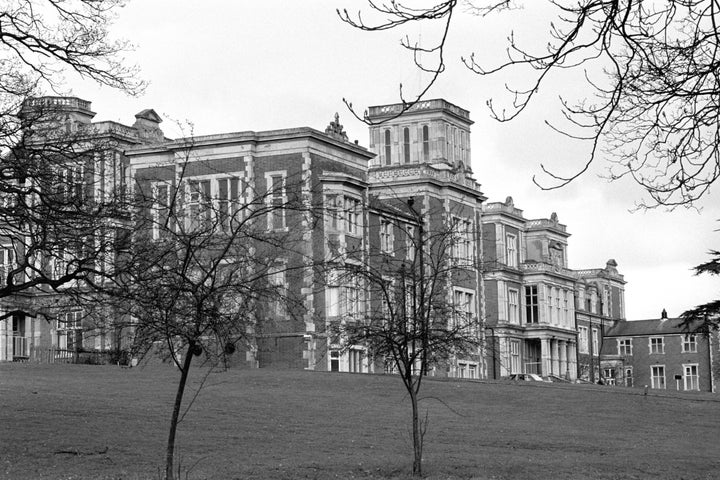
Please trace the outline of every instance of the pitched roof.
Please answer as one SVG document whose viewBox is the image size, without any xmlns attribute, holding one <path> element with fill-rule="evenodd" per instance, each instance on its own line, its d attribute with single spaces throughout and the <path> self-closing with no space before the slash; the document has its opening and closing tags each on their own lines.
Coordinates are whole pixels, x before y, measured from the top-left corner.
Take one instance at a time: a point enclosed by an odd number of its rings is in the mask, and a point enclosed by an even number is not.
<svg viewBox="0 0 720 480">
<path fill-rule="evenodd" d="M 685 321 L 681 318 L 668 318 L 666 319 L 651 319 L 645 320 L 623 321 L 610 328 L 605 332 L 604 336 L 609 337 L 634 336 L 657 335 L 679 334 L 691 332 L 703 322 L 699 321 L 693 321 L 686 325 L 682 323 Z"/>
</svg>

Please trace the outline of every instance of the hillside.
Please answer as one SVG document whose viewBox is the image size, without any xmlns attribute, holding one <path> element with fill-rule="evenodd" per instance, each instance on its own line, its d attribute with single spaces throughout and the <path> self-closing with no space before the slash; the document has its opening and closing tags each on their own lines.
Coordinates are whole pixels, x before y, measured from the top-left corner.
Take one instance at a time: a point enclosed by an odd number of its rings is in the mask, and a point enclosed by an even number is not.
<svg viewBox="0 0 720 480">
<path fill-rule="evenodd" d="M 712 394 L 682 395 L 642 395 L 642 391 L 593 386 L 468 382 L 428 380 L 423 388 L 429 421 L 425 451 L 425 470 L 429 478 L 526 479 L 720 479 L 720 401 Z M 267 370 L 236 370 L 210 374 L 192 409 L 181 424 L 178 442 L 181 466 L 189 479 L 272 478 L 406 478 L 411 466 L 409 407 L 398 377 Z M 158 479 L 178 372 L 170 367 L 158 366 L 132 369 L 74 365 L 0 364 L 0 479 Z M 194 386 L 202 378 L 201 371 L 195 371 Z"/>
</svg>

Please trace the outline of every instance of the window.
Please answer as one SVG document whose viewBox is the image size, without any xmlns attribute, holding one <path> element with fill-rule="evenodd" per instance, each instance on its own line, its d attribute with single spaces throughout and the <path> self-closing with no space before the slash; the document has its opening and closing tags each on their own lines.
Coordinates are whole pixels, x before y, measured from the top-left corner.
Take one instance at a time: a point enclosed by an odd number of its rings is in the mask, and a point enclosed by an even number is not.
<svg viewBox="0 0 720 480">
<path fill-rule="evenodd" d="M 656 389 L 666 389 L 665 378 L 665 369 L 664 365 L 655 365 L 651 367 L 651 388 Z"/>
<path fill-rule="evenodd" d="M 519 324 L 519 291 L 515 289 L 508 289 L 508 319 L 509 323 L 515 324 Z"/>
<path fill-rule="evenodd" d="M 556 313 L 556 319 L 559 324 L 561 324 L 563 319 L 561 315 L 561 301 L 560 303 L 561 289 L 556 287 L 555 291 L 555 295 L 556 295 L 555 299 Z"/>
<path fill-rule="evenodd" d="M 85 172 L 84 165 L 80 164 L 72 165 L 60 169 L 58 182 L 59 190 L 63 195 L 64 199 L 69 201 L 82 200 L 84 196 L 85 183 L 84 178 Z"/>
<path fill-rule="evenodd" d="M 226 232 L 230 232 L 233 225 L 237 223 L 241 219 L 237 217 L 240 210 L 239 199 L 239 178 L 230 177 L 218 179 L 218 223 L 222 231 Z"/>
<path fill-rule="evenodd" d="M 453 233 L 452 254 L 452 258 L 458 262 L 463 261 L 472 262 L 474 255 L 473 228 L 470 220 L 453 217 L 452 222 Z"/>
<path fill-rule="evenodd" d="M 555 318 L 554 314 L 555 312 L 553 308 L 553 287 L 548 286 L 547 289 L 548 294 L 547 295 L 547 307 L 548 319 L 551 323 L 555 323 L 556 318 Z"/>
<path fill-rule="evenodd" d="M 625 367 L 625 386 L 630 387 L 634 386 L 633 385 L 633 367 Z"/>
<path fill-rule="evenodd" d="M 510 374 L 520 373 L 520 342 L 517 340 L 510 340 Z"/>
<path fill-rule="evenodd" d="M 59 247 L 55 252 L 54 263 L 54 276 L 57 278 L 62 276 L 67 273 L 67 267 L 68 255 L 64 247 Z"/>
<path fill-rule="evenodd" d="M 526 315 L 525 322 L 531 324 L 535 324 L 539 323 L 538 291 L 537 285 L 530 285 L 525 287 L 525 295 Z"/>
<path fill-rule="evenodd" d="M 593 355 L 599 356 L 598 355 L 600 354 L 599 349 L 599 333 L 598 329 L 594 328 L 592 328 L 592 339 Z"/>
<path fill-rule="evenodd" d="M 332 350 L 330 353 L 330 371 L 335 372 L 339 372 L 340 354 L 341 353 L 337 350 Z"/>
<path fill-rule="evenodd" d="M 58 315 L 56 331 L 57 337 L 56 345 L 59 350 L 65 350 L 74 351 L 82 346 L 82 323 L 81 325 L 82 314 L 82 310 L 75 310 Z"/>
<path fill-rule="evenodd" d="M 460 329 L 472 328 L 472 323 L 474 320 L 475 307 L 474 300 L 474 295 L 469 291 L 455 289 L 454 294 L 454 304 L 455 310 L 454 321 L 455 325 L 452 327 Z"/>
<path fill-rule="evenodd" d="M 354 198 L 346 197 L 345 200 L 345 232 L 351 234 L 360 234 L 361 219 L 360 200 Z"/>
<path fill-rule="evenodd" d="M 562 294 L 563 302 L 563 320 L 566 325 L 571 325 L 571 320 L 569 312 L 570 312 L 569 307 L 569 298 L 572 294 L 568 291 L 563 290 Z"/>
<path fill-rule="evenodd" d="M 458 362 L 456 376 L 462 379 L 467 378 L 472 379 L 477 378 L 478 367 L 476 363 L 464 362 Z"/>
<path fill-rule="evenodd" d="M 351 280 L 341 285 L 328 287 L 326 291 L 326 312 L 329 317 L 335 317 L 358 316 L 363 310 L 363 297 L 359 282 L 356 280 Z"/>
<path fill-rule="evenodd" d="M 597 313 L 597 293 L 594 289 L 591 293 L 590 303 L 590 307 L 591 313 Z"/>
<path fill-rule="evenodd" d="M 585 290 L 583 289 L 579 289 L 578 291 L 577 308 L 583 311 L 587 310 L 586 309 L 585 300 Z"/>
<path fill-rule="evenodd" d="M 403 130 L 403 159 L 405 164 L 410 163 L 411 159 L 410 144 L 410 130 L 406 126 Z"/>
<path fill-rule="evenodd" d="M 516 235 L 512 234 L 506 234 L 506 266 L 517 268 L 518 263 L 517 258 L 517 239 Z"/>
<path fill-rule="evenodd" d="M 344 306 L 343 311 L 345 315 L 356 317 L 361 313 L 361 292 L 358 281 L 354 280 L 343 287 L 343 295 L 341 300 L 344 300 Z"/>
<path fill-rule="evenodd" d="M 202 229 L 206 229 L 209 224 L 211 212 L 210 180 L 192 180 L 188 182 L 189 189 L 188 193 L 189 197 L 188 202 L 188 228 L 191 230 Z"/>
<path fill-rule="evenodd" d="M 158 239 L 165 235 L 168 231 L 169 226 L 170 210 L 171 197 L 170 192 L 170 186 L 165 183 L 156 182 L 152 185 L 153 205 L 152 211 L 153 233 L 153 239 Z"/>
<path fill-rule="evenodd" d="M 613 368 L 607 368 L 603 369 L 603 378 L 606 385 L 612 385 L 612 386 L 616 385 L 615 373 L 615 369 Z"/>
<path fill-rule="evenodd" d="M 664 354 L 664 339 L 661 337 L 650 337 L 649 342 L 649 350 L 651 354 Z"/>
<path fill-rule="evenodd" d="M 415 234 L 415 230 L 414 226 L 408 225 L 405 228 L 405 242 L 406 260 L 410 261 L 410 262 L 414 261 L 416 253 L 416 248 L 415 241 L 416 243 Z"/>
<path fill-rule="evenodd" d="M 585 326 L 578 326 L 578 352 L 588 354 L 588 328 Z"/>
<path fill-rule="evenodd" d="M 609 311 L 610 297 L 609 287 L 606 284 L 603 289 L 602 298 L 602 314 L 606 316 L 610 315 Z"/>
<path fill-rule="evenodd" d="M 268 271 L 268 283 L 270 287 L 269 296 L 269 313 L 276 316 L 284 316 L 286 313 L 285 304 L 287 284 L 286 279 L 286 266 L 283 264 L 279 264 L 271 267 Z"/>
<path fill-rule="evenodd" d="M 271 230 L 281 230 L 286 228 L 285 215 L 285 211 L 284 207 L 287 202 L 285 179 L 285 172 L 269 172 L 265 174 L 267 184 L 268 192 L 267 208 L 270 210 L 268 216 L 268 228 Z"/>
<path fill-rule="evenodd" d="M 112 152 L 107 167 L 110 171 L 108 175 L 105 169 L 105 164 L 101 166 L 106 183 L 109 188 L 108 194 L 114 198 L 121 200 L 125 200 L 127 192 L 128 166 L 126 162 L 124 162 L 119 152 Z"/>
<path fill-rule="evenodd" d="M 684 390 L 700 390 L 699 381 L 698 364 L 683 364 L 684 377 Z"/>
<path fill-rule="evenodd" d="M 632 339 L 618 339 L 618 355 L 623 356 L 632 356 Z"/>
<path fill-rule="evenodd" d="M 426 124 L 422 128 L 422 141 L 423 161 L 428 163 L 430 154 L 429 135 L 429 128 Z"/>
<path fill-rule="evenodd" d="M 8 276 L 13 269 L 16 268 L 15 263 L 15 255 L 13 247 L 0 247 L 0 285 L 5 286 L 7 283 Z"/>
<path fill-rule="evenodd" d="M 385 165 L 391 165 L 392 161 L 391 154 L 391 132 L 389 128 L 384 131 L 384 147 L 385 161 Z"/>
<path fill-rule="evenodd" d="M 682 353 L 697 353 L 697 342 L 695 334 L 685 334 L 682 338 Z"/>
<path fill-rule="evenodd" d="M 380 229 L 380 248 L 382 253 L 392 253 L 393 249 L 393 224 L 388 220 L 381 220 Z"/>
</svg>

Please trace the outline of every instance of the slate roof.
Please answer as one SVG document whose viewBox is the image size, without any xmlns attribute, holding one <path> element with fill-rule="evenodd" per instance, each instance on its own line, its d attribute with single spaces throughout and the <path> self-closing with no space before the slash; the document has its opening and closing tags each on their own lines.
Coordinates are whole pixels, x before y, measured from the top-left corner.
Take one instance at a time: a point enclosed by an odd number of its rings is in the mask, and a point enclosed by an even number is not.
<svg viewBox="0 0 720 480">
<path fill-rule="evenodd" d="M 655 319 L 628 321 L 622 321 L 607 330 L 604 334 L 605 337 L 646 336 L 659 335 L 681 334 L 691 332 L 701 323 L 701 321 L 693 321 L 687 326 L 683 325 L 683 318 L 668 318 L 666 319 Z"/>
</svg>

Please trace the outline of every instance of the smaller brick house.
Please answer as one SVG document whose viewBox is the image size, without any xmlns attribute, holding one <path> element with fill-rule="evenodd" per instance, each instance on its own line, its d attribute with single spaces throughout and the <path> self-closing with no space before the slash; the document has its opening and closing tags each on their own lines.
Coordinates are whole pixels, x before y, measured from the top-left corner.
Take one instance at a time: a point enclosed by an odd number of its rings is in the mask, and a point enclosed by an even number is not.
<svg viewBox="0 0 720 480">
<path fill-rule="evenodd" d="M 664 309 L 660 318 L 634 321 L 620 321 L 605 332 L 601 358 L 602 379 L 606 384 L 683 391 L 715 391 L 716 380 L 712 372 L 712 366 L 718 349 L 716 336 L 703 333 L 688 333 L 694 331 L 693 325 L 685 326 L 681 318 L 668 318 Z"/>
</svg>

